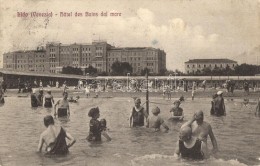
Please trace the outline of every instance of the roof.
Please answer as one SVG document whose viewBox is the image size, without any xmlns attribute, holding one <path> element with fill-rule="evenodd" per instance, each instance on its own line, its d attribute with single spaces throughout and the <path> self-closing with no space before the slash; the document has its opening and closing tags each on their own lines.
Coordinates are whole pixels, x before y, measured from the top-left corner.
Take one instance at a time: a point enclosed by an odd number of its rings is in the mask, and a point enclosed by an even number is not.
<svg viewBox="0 0 260 166">
<path fill-rule="evenodd" d="M 184 63 L 236 63 L 238 62 L 228 59 L 192 59 L 186 62 Z"/>
<path fill-rule="evenodd" d="M 156 50 L 156 48 L 148 47 L 112 47 L 114 48 L 110 48 L 110 50 L 143 50 L 152 49 Z"/>
<path fill-rule="evenodd" d="M 95 78 L 91 76 L 76 75 L 68 74 L 49 73 L 41 73 L 37 72 L 23 71 L 8 70 L 6 69 L 0 69 L 0 73 L 12 75 L 24 75 L 33 76 L 46 77 L 63 78 L 81 79 L 91 78 Z"/>
</svg>

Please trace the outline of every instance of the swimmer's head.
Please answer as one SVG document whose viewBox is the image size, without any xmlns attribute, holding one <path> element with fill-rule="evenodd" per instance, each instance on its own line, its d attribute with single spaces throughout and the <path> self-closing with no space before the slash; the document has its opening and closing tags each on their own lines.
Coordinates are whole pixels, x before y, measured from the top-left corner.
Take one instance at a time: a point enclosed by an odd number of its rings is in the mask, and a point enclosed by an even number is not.
<svg viewBox="0 0 260 166">
<path fill-rule="evenodd" d="M 63 92 L 63 97 L 66 98 L 68 97 L 68 92 Z"/>
<path fill-rule="evenodd" d="M 41 94 L 43 94 L 43 89 L 40 89 L 39 92 Z"/>
<path fill-rule="evenodd" d="M 47 93 L 50 94 L 51 94 L 51 90 L 47 90 Z"/>
<path fill-rule="evenodd" d="M 93 107 L 95 108 L 91 108 L 88 113 L 88 116 L 93 118 L 96 117 L 98 117 L 96 116 L 100 114 L 99 108 L 97 107 Z"/>
<path fill-rule="evenodd" d="M 179 139 L 185 142 L 186 141 L 190 140 L 192 136 L 192 129 L 188 126 L 185 126 L 181 127 L 179 134 Z"/>
<path fill-rule="evenodd" d="M 195 114 L 195 119 L 198 125 L 202 124 L 204 119 L 204 116 L 203 111 L 199 110 L 201 111 L 197 111 Z"/>
<path fill-rule="evenodd" d="M 179 100 L 180 102 L 184 101 L 184 96 L 181 96 Z"/>
<path fill-rule="evenodd" d="M 135 102 L 135 106 L 140 106 L 141 102 L 141 99 L 140 98 L 136 98 L 134 102 Z"/>
<path fill-rule="evenodd" d="M 152 113 L 155 115 L 158 115 L 160 112 L 160 108 L 156 106 L 157 107 L 153 107 L 152 109 Z"/>
<path fill-rule="evenodd" d="M 214 99 L 219 95 L 215 94 L 211 97 Z"/>
<path fill-rule="evenodd" d="M 79 99 L 81 97 L 77 96 L 76 95 L 76 99 Z"/>
<path fill-rule="evenodd" d="M 44 117 L 44 125 L 47 127 L 52 124 L 53 126 L 54 124 L 54 120 L 52 116 L 50 115 L 48 115 Z"/>
</svg>

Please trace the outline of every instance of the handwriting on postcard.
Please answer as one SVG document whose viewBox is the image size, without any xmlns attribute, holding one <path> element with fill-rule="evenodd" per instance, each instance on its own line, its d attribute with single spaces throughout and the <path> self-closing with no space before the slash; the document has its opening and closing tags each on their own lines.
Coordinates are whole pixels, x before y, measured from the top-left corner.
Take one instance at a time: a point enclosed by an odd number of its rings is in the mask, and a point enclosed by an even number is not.
<svg viewBox="0 0 260 166">
<path fill-rule="evenodd" d="M 25 12 L 21 11 L 23 12 L 17 12 L 17 17 L 33 17 L 31 18 L 38 17 L 65 17 L 63 18 L 70 17 L 103 17 L 118 17 L 122 16 L 122 13 L 120 12 L 110 12 L 106 11 L 98 12 L 61 12 L 57 13 L 51 12 Z"/>
</svg>

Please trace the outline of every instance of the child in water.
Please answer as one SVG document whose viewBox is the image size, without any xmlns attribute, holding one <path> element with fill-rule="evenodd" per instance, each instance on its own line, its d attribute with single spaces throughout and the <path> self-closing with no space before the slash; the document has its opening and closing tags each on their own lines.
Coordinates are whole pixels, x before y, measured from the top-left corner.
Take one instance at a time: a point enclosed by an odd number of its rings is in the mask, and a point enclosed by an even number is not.
<svg viewBox="0 0 260 166">
<path fill-rule="evenodd" d="M 152 110 L 153 116 L 149 116 L 147 122 L 147 127 L 152 128 L 156 129 L 155 130 L 155 131 L 159 131 L 160 129 L 161 124 L 165 129 L 165 133 L 166 132 L 170 129 L 169 128 L 165 123 L 163 119 L 161 117 L 160 115 L 159 117 L 160 111 L 159 107 L 154 107 Z"/>
<path fill-rule="evenodd" d="M 106 121 L 102 120 L 102 124 L 98 119 L 100 116 L 99 108 L 97 107 L 93 108 L 91 108 L 88 113 L 88 116 L 92 118 L 91 119 L 89 125 L 90 126 L 89 133 L 88 137 L 86 139 L 89 141 L 101 141 L 101 134 L 110 141 L 112 139 L 105 133 L 107 132 L 104 132 L 106 128 Z"/>
</svg>

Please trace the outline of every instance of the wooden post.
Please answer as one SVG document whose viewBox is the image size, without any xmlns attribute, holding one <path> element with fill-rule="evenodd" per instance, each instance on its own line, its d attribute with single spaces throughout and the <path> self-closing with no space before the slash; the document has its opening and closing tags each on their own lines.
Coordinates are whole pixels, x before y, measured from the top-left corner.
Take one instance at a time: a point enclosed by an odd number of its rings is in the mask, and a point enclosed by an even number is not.
<svg viewBox="0 0 260 166">
<path fill-rule="evenodd" d="M 146 95 L 146 107 L 147 113 L 149 116 L 149 96 L 148 83 L 148 70 L 146 70 L 146 81 L 147 85 L 146 83 L 147 88 Z"/>
</svg>

